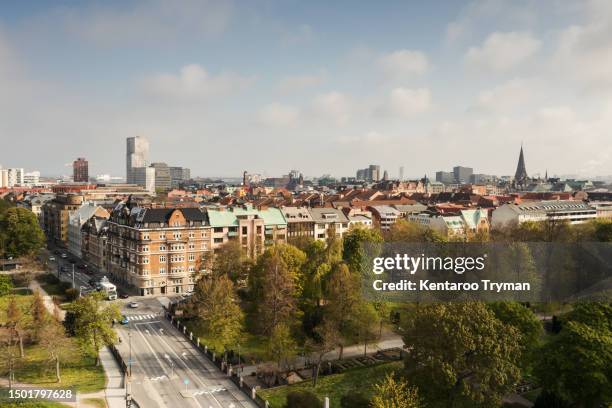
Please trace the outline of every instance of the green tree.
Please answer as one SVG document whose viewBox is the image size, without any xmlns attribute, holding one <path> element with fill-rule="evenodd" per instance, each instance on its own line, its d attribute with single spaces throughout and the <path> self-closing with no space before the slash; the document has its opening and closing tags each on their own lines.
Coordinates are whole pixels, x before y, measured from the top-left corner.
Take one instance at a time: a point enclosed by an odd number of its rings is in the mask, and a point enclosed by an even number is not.
<svg viewBox="0 0 612 408">
<path fill-rule="evenodd" d="M 249 290 L 253 313 L 252 318 L 256 325 L 256 329 L 263 334 L 270 334 L 277 324 L 284 323 L 290 325 L 296 316 L 297 306 L 297 299 L 302 290 L 298 285 L 300 270 L 306 259 L 306 255 L 296 247 L 286 244 L 278 244 L 266 250 L 258 259 L 249 277 Z"/>
<path fill-rule="evenodd" d="M 360 344 L 363 344 L 364 348 L 364 358 L 367 354 L 367 345 L 375 342 L 378 338 L 379 315 L 372 304 L 367 302 L 360 302 L 351 319 L 355 327 L 356 338 Z"/>
<path fill-rule="evenodd" d="M 246 281 L 249 270 L 252 265 L 250 258 L 248 258 L 239 242 L 235 241 L 229 241 L 215 251 L 212 261 L 211 270 L 214 276 L 219 276 L 223 275 L 227 276 L 235 283 L 242 283 Z"/>
<path fill-rule="evenodd" d="M 447 241 L 446 237 L 431 228 L 427 228 L 419 224 L 402 219 L 401 219 L 392 225 L 391 229 L 385 234 L 385 241 L 394 242 L 402 241 L 402 242 L 425 243 L 441 243 Z"/>
<path fill-rule="evenodd" d="M 392 374 L 387 374 L 382 381 L 374 385 L 374 395 L 370 404 L 371 408 L 418 408 L 422 406 L 418 393 L 418 390 L 414 387 L 409 387 L 405 381 L 396 379 Z"/>
<path fill-rule="evenodd" d="M 0 275 L 0 297 L 5 296 L 11 293 L 11 291 L 13 288 L 13 284 L 11 279 L 10 276 L 6 275 Z"/>
<path fill-rule="evenodd" d="M 605 303 L 579 303 L 574 306 L 574 310 L 570 312 L 564 317 L 561 331 L 548 344 L 544 345 L 538 354 L 535 371 L 536 376 L 539 377 L 544 389 L 564 399 L 584 407 L 593 407 L 612 402 L 612 305 Z"/>
<path fill-rule="evenodd" d="M 74 302 L 68 305 L 68 310 L 74 313 L 74 330 L 82 345 L 91 351 L 95 356 L 95 365 L 99 366 L 99 351 L 101 347 L 115 343 L 117 336 L 115 331 L 112 327 L 113 320 L 119 320 L 121 316 L 118 306 L 115 304 L 109 304 L 104 301 L 104 295 L 100 292 L 93 292 L 85 296 L 81 297 Z"/>
<path fill-rule="evenodd" d="M 496 318 L 506 325 L 509 325 L 517 329 L 520 334 L 520 343 L 522 350 L 523 362 L 528 363 L 532 359 L 534 351 L 536 350 L 540 342 L 541 337 L 543 334 L 543 326 L 537 317 L 530 309 L 519 303 L 515 302 L 494 302 L 487 305 L 491 311 L 495 314 Z"/>
<path fill-rule="evenodd" d="M 383 239 L 380 233 L 377 229 L 373 229 L 358 227 L 350 229 L 344 236 L 343 241 L 343 260 L 349 267 L 351 271 L 361 274 L 369 273 L 372 263 L 371 259 L 380 253 Z"/>
<path fill-rule="evenodd" d="M 276 362 L 279 369 L 283 370 L 287 368 L 291 359 L 297 355 L 297 344 L 292 336 L 290 328 L 286 324 L 282 323 L 274 327 L 268 341 L 267 348 L 267 354 L 270 359 Z"/>
<path fill-rule="evenodd" d="M 13 207 L 8 209 L 0 218 L 0 243 L 2 243 L 2 249 L 5 255 L 14 257 L 32 254 L 44 246 L 45 236 L 39 225 L 36 215 L 29 210 L 24 208 Z"/>
<path fill-rule="evenodd" d="M 509 392 L 520 377 L 518 362 L 521 356 L 521 349 L 519 344 L 520 334 L 513 326 L 504 326 L 484 304 L 478 302 L 432 304 L 420 307 L 403 323 L 404 331 L 404 341 L 408 346 L 405 362 L 406 372 L 411 384 L 417 386 L 421 394 L 431 407 L 490 407 L 499 405 L 503 396 Z"/>
<path fill-rule="evenodd" d="M 244 316 L 239 304 L 238 304 L 233 283 L 227 275 L 220 275 L 200 279 L 197 284 L 193 295 L 189 303 L 189 308 L 197 319 L 207 334 L 212 346 L 220 350 L 224 350 L 236 343 L 242 331 Z"/>
</svg>

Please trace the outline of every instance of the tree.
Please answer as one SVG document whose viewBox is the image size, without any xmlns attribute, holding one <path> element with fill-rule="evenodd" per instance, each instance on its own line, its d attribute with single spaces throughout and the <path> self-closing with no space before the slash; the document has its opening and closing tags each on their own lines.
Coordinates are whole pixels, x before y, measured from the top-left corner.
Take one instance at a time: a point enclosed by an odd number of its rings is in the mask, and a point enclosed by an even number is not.
<svg viewBox="0 0 612 408">
<path fill-rule="evenodd" d="M 206 277 L 199 280 L 189 305 L 195 315 L 198 319 L 207 334 L 212 346 L 221 350 L 224 350 L 236 343 L 242 331 L 244 315 L 237 301 L 233 283 L 227 275 L 220 275 L 218 276 Z"/>
<path fill-rule="evenodd" d="M 339 334 L 333 324 L 326 320 L 315 329 L 315 338 L 306 340 L 306 348 L 313 352 L 316 357 L 316 362 L 313 366 L 313 387 L 316 387 L 321 365 L 325 355 L 333 350 L 339 341 Z"/>
<path fill-rule="evenodd" d="M 297 355 L 296 354 L 297 345 L 291 334 L 290 328 L 286 324 L 282 323 L 274 327 L 268 341 L 267 350 L 268 358 L 276 362 L 279 369 L 282 370 L 287 368 L 289 360 Z"/>
<path fill-rule="evenodd" d="M 95 356 L 95 363 L 97 367 L 100 363 L 99 356 L 99 351 L 102 346 L 114 344 L 116 340 L 117 336 L 115 331 L 112 327 L 113 320 L 119 320 L 121 316 L 118 306 L 114 304 L 106 304 L 104 301 L 104 295 L 99 292 L 93 292 L 85 296 L 81 297 L 68 306 L 68 310 L 74 313 L 74 327 L 75 333 L 83 345 L 91 351 Z"/>
<path fill-rule="evenodd" d="M 305 390 L 295 390 L 297 391 L 292 391 L 287 394 L 285 408 L 322 408 L 322 404 L 317 395 L 312 392 Z"/>
<path fill-rule="evenodd" d="M 365 302 L 360 302 L 356 310 L 354 315 L 351 319 L 355 327 L 356 337 L 359 343 L 364 345 L 364 358 L 367 354 L 367 345 L 372 343 L 378 339 L 378 334 L 379 316 L 371 303 Z"/>
<path fill-rule="evenodd" d="M 339 358 L 342 359 L 344 346 L 356 337 L 356 328 L 359 326 L 353 321 L 357 313 L 361 300 L 360 292 L 357 278 L 350 271 L 347 265 L 343 263 L 340 263 L 335 266 L 333 271 L 330 275 L 326 287 L 326 292 L 325 296 L 327 300 L 324 312 L 325 319 L 337 329 L 340 351 Z"/>
<path fill-rule="evenodd" d="M 60 368 L 61 362 L 65 355 L 70 352 L 70 344 L 65 332 L 64 328 L 60 321 L 57 320 L 57 316 L 47 320 L 40 332 L 40 343 L 47 352 L 55 368 L 56 380 L 57 382 L 61 382 Z"/>
<path fill-rule="evenodd" d="M 378 256 L 380 252 L 383 239 L 380 233 L 377 229 L 373 229 L 358 227 L 350 229 L 344 236 L 343 243 L 343 260 L 353 272 L 360 274 L 369 273 L 372 263 L 371 258 Z"/>
<path fill-rule="evenodd" d="M 387 374 L 382 381 L 374 385 L 374 395 L 370 404 L 371 408 L 418 408 L 422 406 L 418 394 L 418 390 L 414 387 L 409 387 L 406 381 L 398 380 L 391 374 Z"/>
<path fill-rule="evenodd" d="M 44 246 L 45 238 L 44 234 L 41 229 L 36 215 L 29 210 L 24 208 L 13 207 L 8 209 L 0 218 L 0 240 L 3 244 L 3 250 L 5 255 L 15 257 L 32 254 Z"/>
<path fill-rule="evenodd" d="M 506 325 L 509 325 L 517 329 L 520 334 L 520 343 L 522 350 L 523 361 L 526 363 L 531 360 L 531 358 L 538 345 L 543 334 L 543 328 L 541 323 L 535 314 L 528 308 L 517 302 L 494 302 L 487 305 L 491 311 L 495 314 L 496 318 Z"/>
<path fill-rule="evenodd" d="M 13 288 L 13 284 L 11 279 L 10 276 L 6 275 L 0 275 L 0 297 L 5 296 L 11 293 L 11 291 Z"/>
<path fill-rule="evenodd" d="M 41 336 L 40 336 L 42 328 L 44 327 L 47 314 L 43 299 L 40 293 L 37 289 L 34 293 L 30 309 L 32 317 L 32 324 L 35 341 L 40 341 Z"/>
<path fill-rule="evenodd" d="M 385 235 L 385 241 L 392 242 L 396 242 L 400 241 L 404 242 L 423 243 L 440 243 L 448 241 L 442 234 L 430 228 L 423 227 L 422 225 L 401 219 L 392 224 L 391 228 Z"/>
<path fill-rule="evenodd" d="M 270 334 L 275 326 L 281 323 L 286 323 L 290 325 L 295 316 L 297 305 L 296 300 L 302 290 L 298 286 L 298 277 L 300 270 L 306 259 L 306 255 L 295 247 L 285 244 L 279 244 L 267 249 L 259 258 L 249 277 L 249 286 L 253 312 L 252 316 L 259 332 L 263 334 Z"/>
<path fill-rule="evenodd" d="M 612 401 L 612 305 L 604 303 L 578 303 L 564 318 L 562 328 L 552 341 L 542 347 L 539 353 L 534 372 L 541 382 L 544 389 L 561 398 L 585 407 L 595 407 Z"/>
<path fill-rule="evenodd" d="M 446 406 L 490 407 L 499 405 L 503 396 L 509 392 L 520 377 L 518 362 L 521 356 L 520 339 L 520 334 L 513 326 L 504 326 L 484 304 L 478 302 L 432 304 L 420 307 L 403 323 L 404 331 L 404 342 L 410 347 L 406 352 L 405 367 L 411 385 L 418 386 L 419 392 L 431 407 Z"/>
<path fill-rule="evenodd" d="M 247 279 L 248 273 L 252 263 L 246 255 L 239 242 L 235 241 L 229 241 L 215 251 L 212 261 L 211 271 L 214 276 L 219 276 L 224 275 L 230 278 L 234 283 L 243 282 Z"/>
<path fill-rule="evenodd" d="M 15 297 L 11 296 L 7 305 L 6 317 L 6 325 L 11 333 L 11 338 L 13 335 L 17 338 L 19 345 L 20 357 L 23 358 L 24 356 L 24 349 L 23 344 L 24 330 L 25 324 L 23 315 L 18 305 Z"/>
</svg>

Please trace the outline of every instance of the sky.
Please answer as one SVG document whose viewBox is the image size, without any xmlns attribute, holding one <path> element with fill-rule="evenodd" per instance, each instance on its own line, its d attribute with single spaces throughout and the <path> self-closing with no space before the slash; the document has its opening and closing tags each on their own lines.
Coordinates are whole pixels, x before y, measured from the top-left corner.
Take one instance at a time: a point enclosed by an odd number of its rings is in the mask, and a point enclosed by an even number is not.
<svg viewBox="0 0 612 408">
<path fill-rule="evenodd" d="M 521 142 L 524 147 L 528 174 L 595 176 L 612 175 L 612 2 L 605 0 L 576 1 L 564 0 L 387 1 L 383 2 L 270 0 L 98 1 L 39 1 L 4 3 L 0 15 L 0 165 L 51 175 L 71 174 L 70 163 L 78 156 L 90 161 L 90 174 L 125 175 L 125 138 L 141 134 L 150 140 L 150 160 L 192 168 L 192 176 L 240 176 L 243 170 L 275 177 L 296 168 L 308 176 L 354 176 L 356 169 L 379 163 L 394 178 L 402 165 L 406 176 L 420 177 L 461 165 L 473 167 L 476 173 L 514 175 Z"/>
</svg>

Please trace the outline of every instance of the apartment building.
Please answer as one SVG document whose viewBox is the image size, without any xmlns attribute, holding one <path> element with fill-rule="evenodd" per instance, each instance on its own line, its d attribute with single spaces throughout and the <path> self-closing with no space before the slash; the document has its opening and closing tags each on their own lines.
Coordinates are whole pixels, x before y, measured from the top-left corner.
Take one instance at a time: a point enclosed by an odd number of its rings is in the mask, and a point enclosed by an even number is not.
<svg viewBox="0 0 612 408">
<path fill-rule="evenodd" d="M 78 257 L 82 257 L 82 234 L 81 230 L 83 226 L 90 218 L 95 217 L 108 218 L 110 215 L 107 210 L 93 202 L 84 202 L 78 209 L 69 213 L 68 220 L 68 236 L 67 247 L 69 252 Z"/>
<path fill-rule="evenodd" d="M 283 207 L 281 210 L 287 222 L 287 236 L 288 240 L 295 238 L 305 237 L 314 238 L 314 221 L 307 207 Z"/>
<path fill-rule="evenodd" d="M 83 260 L 87 263 L 102 271 L 108 271 L 107 260 L 108 260 L 107 253 L 108 227 L 107 223 L 108 219 L 107 217 L 99 217 L 93 216 L 87 220 L 81 229 L 81 255 Z"/>
<path fill-rule="evenodd" d="M 83 204 L 83 196 L 75 194 L 58 194 L 55 198 L 44 203 L 42 207 L 42 219 L 44 223 L 44 230 L 48 239 L 53 241 L 57 244 L 67 246 L 68 242 L 68 234 L 69 216 L 71 212 L 76 210 Z"/>
<path fill-rule="evenodd" d="M 211 250 L 211 229 L 205 213 L 197 208 L 152 208 L 132 207 L 127 203 L 121 203 L 112 212 L 108 222 L 107 257 L 107 270 L 114 279 L 132 285 L 138 289 L 141 295 L 152 295 L 188 292 L 192 291 L 198 275 L 204 271 L 204 258 Z"/>
<path fill-rule="evenodd" d="M 391 227 L 401 216 L 401 212 L 397 209 L 391 206 L 385 205 L 381 205 L 379 206 L 369 206 L 368 208 L 372 213 L 374 222 L 374 226 L 378 227 L 383 231 L 389 231 Z"/>
<path fill-rule="evenodd" d="M 340 209 L 330 208 L 310 208 L 309 211 L 314 223 L 314 238 L 318 240 L 325 240 L 330 237 L 342 238 L 349 228 L 349 221 L 345 214 Z"/>
<path fill-rule="evenodd" d="M 278 242 L 287 242 L 287 222 L 280 209 L 276 208 L 254 208 L 250 203 L 245 205 L 226 208 L 208 208 L 207 213 L 212 233 L 212 246 L 213 250 L 232 240 L 238 240 L 249 256 L 256 257 L 264 251 L 266 247 Z"/>
</svg>

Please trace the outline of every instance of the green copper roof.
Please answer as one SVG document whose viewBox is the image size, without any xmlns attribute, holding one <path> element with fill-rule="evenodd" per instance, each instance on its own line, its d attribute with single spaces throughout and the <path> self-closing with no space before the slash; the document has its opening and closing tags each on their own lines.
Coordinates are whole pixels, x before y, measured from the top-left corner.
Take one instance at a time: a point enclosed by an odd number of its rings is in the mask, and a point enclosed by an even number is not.
<svg viewBox="0 0 612 408">
<path fill-rule="evenodd" d="M 244 207 L 239 207 L 227 208 L 223 210 L 212 209 L 208 209 L 208 216 L 211 227 L 215 227 L 238 226 L 238 216 L 255 215 L 263 219 L 265 225 L 286 225 L 287 223 L 280 209 L 276 208 L 270 208 L 259 210 L 247 205 Z"/>
</svg>

